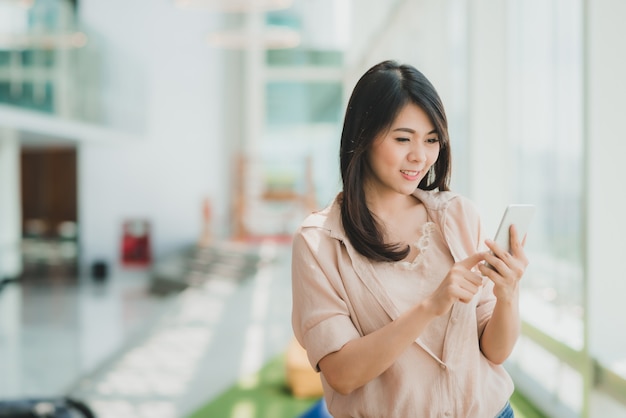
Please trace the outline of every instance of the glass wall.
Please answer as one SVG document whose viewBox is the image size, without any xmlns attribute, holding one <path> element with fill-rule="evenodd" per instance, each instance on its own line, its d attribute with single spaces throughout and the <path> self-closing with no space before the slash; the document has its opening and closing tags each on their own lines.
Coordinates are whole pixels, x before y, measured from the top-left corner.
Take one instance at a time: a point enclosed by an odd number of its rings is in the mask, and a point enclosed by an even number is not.
<svg viewBox="0 0 626 418">
<path fill-rule="evenodd" d="M 349 9 L 349 1 L 322 1 L 314 2 L 295 2 L 293 7 L 285 10 L 268 13 L 267 24 L 282 24 L 300 32 L 301 42 L 296 48 L 272 50 L 267 50 L 266 115 L 264 149 L 275 155 L 274 149 L 290 150 L 300 168 L 298 193 L 306 193 L 306 173 L 302 169 L 309 162 L 309 179 L 312 183 L 316 207 L 326 206 L 340 189 L 339 164 L 339 142 L 345 101 L 342 71 L 347 40 L 346 13 Z"/>
<path fill-rule="evenodd" d="M 517 175 L 514 179 L 515 198 L 519 201 L 537 204 L 538 210 L 529 234 L 527 249 L 531 262 L 523 284 L 522 311 L 526 334 L 520 341 L 511 365 L 531 380 L 537 396 L 552 399 L 550 408 L 562 416 L 580 416 L 584 409 L 585 392 L 584 347 L 583 217 L 583 82 L 582 1 L 510 1 L 509 91 L 511 153 Z"/>
<path fill-rule="evenodd" d="M 86 123 L 128 132 L 139 133 L 145 129 L 146 83 L 145 73 L 136 56 L 123 56 L 125 63 L 119 70 L 110 65 L 116 57 L 111 56 L 119 45 L 104 45 L 99 32 L 90 26 L 90 20 L 80 15 L 76 0 L 22 0 L 18 1 L 0 1 L 0 104 L 56 116 L 70 122 Z M 119 21 L 120 46 L 130 41 L 122 35 L 129 28 Z"/>
<path fill-rule="evenodd" d="M 519 389 L 531 398 L 543 410 L 553 417 L 581 417 L 598 416 L 596 411 L 614 411 L 600 416 L 621 416 L 626 413 L 625 398 L 624 379 L 619 378 L 617 370 L 605 368 L 598 361 L 599 352 L 591 352 L 588 337 L 590 333 L 589 311 L 596 309 L 588 301 L 592 288 L 586 275 L 587 245 L 587 181 L 586 150 L 592 138 L 586 137 L 587 79 L 585 60 L 589 59 L 585 50 L 587 31 L 584 1 L 536 0 L 513 0 L 509 4 L 508 84 L 509 130 L 511 159 L 515 165 L 514 190 L 517 201 L 535 203 L 538 208 L 526 246 L 531 262 L 523 283 L 522 297 L 523 335 L 508 365 Z"/>
<path fill-rule="evenodd" d="M 297 46 L 282 48 L 265 45 L 263 61 L 258 72 L 261 86 L 252 87 L 258 89 L 262 113 L 254 149 L 246 158 L 246 168 L 249 174 L 245 187 L 244 229 L 247 234 L 261 236 L 280 234 L 290 235 L 309 212 L 328 205 L 340 189 L 339 166 L 339 142 L 344 102 L 344 92 L 342 67 L 344 62 L 344 29 L 337 19 L 348 2 L 323 1 L 314 2 L 295 2 L 290 8 L 266 12 L 264 16 L 264 27 L 288 29 L 298 34 L 299 40 Z M 328 31 L 318 31 L 323 21 Z M 258 108 L 250 108 L 251 112 L 261 112 Z"/>
<path fill-rule="evenodd" d="M 68 112 L 63 107 L 63 97 L 69 93 L 63 90 L 69 75 L 60 72 L 76 67 L 77 54 L 72 53 L 86 45 L 86 36 L 75 30 L 73 4 L 67 1 L 40 0 L 36 2 L 0 2 L 0 102 L 29 109 L 53 113 Z"/>
<path fill-rule="evenodd" d="M 537 204 L 538 210 L 528 244 L 528 251 L 532 253 L 532 260 L 524 294 L 525 302 L 536 308 L 524 310 L 528 322 L 577 350 L 583 349 L 583 255 L 582 251 L 583 225 L 583 128 L 582 27 L 581 2 L 571 2 L 559 8 L 559 1 L 515 1 L 512 5 L 510 61 L 510 133 L 515 171 L 514 186 L 517 200 Z"/>
</svg>

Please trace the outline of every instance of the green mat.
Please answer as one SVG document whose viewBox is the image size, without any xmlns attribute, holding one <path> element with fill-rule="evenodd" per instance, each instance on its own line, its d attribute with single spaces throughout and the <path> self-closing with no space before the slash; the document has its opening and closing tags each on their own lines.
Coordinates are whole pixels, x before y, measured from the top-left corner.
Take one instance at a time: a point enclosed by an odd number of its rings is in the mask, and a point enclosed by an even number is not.
<svg viewBox="0 0 626 418">
<path fill-rule="evenodd" d="M 189 418 L 232 418 L 295 418 L 307 411 L 320 398 L 308 399 L 298 399 L 292 396 L 286 384 L 285 356 L 281 355 L 273 359 L 262 368 L 257 374 L 246 379 L 244 383 L 237 384 L 192 414 Z"/>
<path fill-rule="evenodd" d="M 312 407 L 318 399 L 297 399 L 292 396 L 286 384 L 285 367 L 285 356 L 281 355 L 273 359 L 268 363 L 256 374 L 240 384 L 235 385 L 219 396 L 208 403 L 187 418 L 296 418 Z M 511 402 L 516 418 L 548 418 L 535 408 L 520 394 L 516 392 L 511 398 Z"/>
</svg>

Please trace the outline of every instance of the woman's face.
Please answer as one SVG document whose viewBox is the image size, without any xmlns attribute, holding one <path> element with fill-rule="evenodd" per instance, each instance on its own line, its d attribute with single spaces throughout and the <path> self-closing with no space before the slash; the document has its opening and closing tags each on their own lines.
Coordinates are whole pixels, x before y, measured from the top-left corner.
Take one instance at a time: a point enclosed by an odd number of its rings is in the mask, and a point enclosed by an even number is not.
<svg viewBox="0 0 626 418">
<path fill-rule="evenodd" d="M 391 192 L 406 195 L 413 193 L 430 168 L 437 160 L 440 148 L 439 137 L 428 115 L 417 105 L 409 103 L 401 110 L 388 131 L 382 132 L 374 141 L 368 154 L 370 174 L 366 180 L 368 192 L 372 192 L 384 195 Z"/>
</svg>

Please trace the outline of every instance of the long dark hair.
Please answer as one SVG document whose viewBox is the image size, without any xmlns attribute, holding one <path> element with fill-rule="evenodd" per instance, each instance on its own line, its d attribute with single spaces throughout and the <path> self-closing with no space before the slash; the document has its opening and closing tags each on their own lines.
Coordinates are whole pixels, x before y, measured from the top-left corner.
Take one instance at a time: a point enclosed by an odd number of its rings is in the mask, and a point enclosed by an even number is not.
<svg viewBox="0 0 626 418">
<path fill-rule="evenodd" d="M 414 103 L 424 110 L 431 120 L 440 140 L 440 149 L 437 161 L 432 168 L 434 176 L 426 175 L 417 187 L 424 190 L 449 190 L 451 155 L 450 150 L 447 120 L 442 102 L 436 90 L 427 78 L 413 66 L 400 64 L 394 61 L 384 61 L 369 69 L 358 81 L 349 100 L 344 120 L 340 148 L 340 164 L 343 186 L 343 193 L 340 201 L 342 222 L 348 238 L 359 253 L 375 261 L 399 261 L 407 256 L 409 248 L 396 243 L 385 243 L 381 227 L 367 207 L 364 189 L 364 180 L 368 170 L 367 154 L 378 135 L 388 129 L 404 106 L 410 103 Z"/>
</svg>

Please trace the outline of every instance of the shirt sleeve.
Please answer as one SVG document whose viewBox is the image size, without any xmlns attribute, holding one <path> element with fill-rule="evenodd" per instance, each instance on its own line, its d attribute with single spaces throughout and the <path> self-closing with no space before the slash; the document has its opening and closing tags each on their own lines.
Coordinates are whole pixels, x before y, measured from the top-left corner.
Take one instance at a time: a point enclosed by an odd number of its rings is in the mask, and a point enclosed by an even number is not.
<svg viewBox="0 0 626 418">
<path fill-rule="evenodd" d="M 361 336 L 350 318 L 349 301 L 342 284 L 338 266 L 339 260 L 338 249 L 340 242 L 328 236 L 325 231 L 317 228 L 305 228 L 299 230 L 294 236 L 292 247 L 292 324 L 295 336 L 306 351 L 311 365 L 319 371 L 318 363 L 325 356 L 342 348 L 348 342 Z"/>
</svg>

